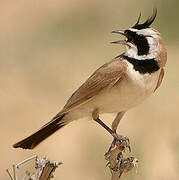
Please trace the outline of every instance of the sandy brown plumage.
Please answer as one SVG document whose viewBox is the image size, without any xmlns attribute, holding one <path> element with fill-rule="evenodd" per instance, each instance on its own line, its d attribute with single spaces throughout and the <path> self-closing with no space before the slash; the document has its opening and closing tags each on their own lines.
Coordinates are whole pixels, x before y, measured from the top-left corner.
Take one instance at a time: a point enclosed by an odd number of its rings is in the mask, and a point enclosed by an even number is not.
<svg viewBox="0 0 179 180">
<path fill-rule="evenodd" d="M 133 27 L 123 31 L 119 30 L 111 32 L 124 35 L 128 40 L 121 40 L 113 42 L 114 43 L 125 45 L 126 49 L 124 53 L 103 65 L 98 69 L 74 92 L 67 102 L 64 107 L 53 119 L 43 126 L 36 132 L 12 146 L 16 148 L 20 147 L 26 149 L 32 149 L 52 134 L 70 122 L 84 117 L 88 117 L 92 118 L 106 129 L 114 138 L 119 137 L 116 133 L 117 127 L 122 117 L 126 111 L 142 102 L 158 89 L 164 77 L 164 69 L 167 59 L 167 53 L 165 45 L 159 32 L 150 26 L 156 17 L 157 12 L 155 9 L 152 16 L 142 24 L 139 24 L 140 17 L 137 22 Z M 99 115 L 105 113 L 118 113 L 112 124 L 112 130 L 99 119 Z"/>
<path fill-rule="evenodd" d="M 121 77 L 126 70 L 127 68 L 127 64 L 119 57 L 118 57 L 105 64 L 98 69 L 81 85 L 72 95 L 67 102 L 62 111 L 63 112 L 67 112 L 73 108 L 74 108 L 79 105 L 86 102 L 92 98 L 93 98 L 102 91 L 103 91 L 109 88 L 112 88 L 115 84 Z"/>
</svg>

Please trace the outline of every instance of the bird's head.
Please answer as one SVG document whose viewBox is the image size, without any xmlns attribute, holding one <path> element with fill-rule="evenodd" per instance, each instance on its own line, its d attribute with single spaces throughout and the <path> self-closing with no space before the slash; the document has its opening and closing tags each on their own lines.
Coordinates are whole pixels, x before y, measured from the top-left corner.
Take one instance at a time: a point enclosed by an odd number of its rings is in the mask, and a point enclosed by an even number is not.
<svg viewBox="0 0 179 180">
<path fill-rule="evenodd" d="M 135 25 L 128 29 L 124 30 L 118 30 L 112 31 L 112 33 L 123 34 L 126 38 L 126 40 L 122 40 L 111 42 L 118 44 L 122 44 L 126 46 L 126 52 L 123 54 L 131 58 L 134 58 L 140 60 L 151 59 L 155 59 L 159 57 L 157 60 L 161 66 L 164 66 L 166 62 L 166 51 L 165 46 L 160 33 L 155 29 L 149 26 L 154 22 L 157 14 L 157 9 L 155 8 L 154 7 L 152 16 L 150 17 L 142 24 L 139 23 L 141 17 L 141 13 Z"/>
</svg>

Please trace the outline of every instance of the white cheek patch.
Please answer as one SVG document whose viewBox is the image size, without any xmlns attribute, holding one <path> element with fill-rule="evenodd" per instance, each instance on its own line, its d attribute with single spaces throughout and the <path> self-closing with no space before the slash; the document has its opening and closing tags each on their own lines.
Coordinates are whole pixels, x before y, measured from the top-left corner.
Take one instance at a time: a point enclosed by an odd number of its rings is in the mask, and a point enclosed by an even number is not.
<svg viewBox="0 0 179 180">
<path fill-rule="evenodd" d="M 147 40 L 150 48 L 149 51 L 149 55 L 156 57 L 156 54 L 158 50 L 158 44 L 154 38 L 152 37 L 147 37 Z"/>
<path fill-rule="evenodd" d="M 126 48 L 126 50 L 125 55 L 129 57 L 137 59 L 136 58 L 138 57 L 137 53 L 138 53 L 137 47 L 133 45 L 130 45 L 130 46 Z"/>
</svg>

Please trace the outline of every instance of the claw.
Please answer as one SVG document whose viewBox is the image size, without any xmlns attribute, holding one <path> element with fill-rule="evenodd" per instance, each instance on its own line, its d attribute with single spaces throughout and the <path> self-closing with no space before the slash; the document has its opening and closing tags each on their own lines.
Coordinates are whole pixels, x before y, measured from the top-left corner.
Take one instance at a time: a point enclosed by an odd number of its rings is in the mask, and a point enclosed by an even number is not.
<svg viewBox="0 0 179 180">
<path fill-rule="evenodd" d="M 131 151 L 130 142 L 129 138 L 125 136 L 121 136 L 116 133 L 111 134 L 113 135 L 114 139 L 107 153 L 108 154 L 110 153 L 113 148 L 114 150 L 115 145 L 116 146 L 120 149 L 118 150 L 125 151 L 126 147 L 129 151 L 130 153 Z"/>
</svg>

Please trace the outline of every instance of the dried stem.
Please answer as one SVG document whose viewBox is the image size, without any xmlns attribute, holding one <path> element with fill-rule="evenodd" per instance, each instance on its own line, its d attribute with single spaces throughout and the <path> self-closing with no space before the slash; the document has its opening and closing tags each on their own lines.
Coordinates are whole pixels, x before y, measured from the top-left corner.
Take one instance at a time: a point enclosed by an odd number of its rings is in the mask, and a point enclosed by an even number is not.
<svg viewBox="0 0 179 180">
<path fill-rule="evenodd" d="M 6 169 L 6 171 L 8 174 L 11 180 L 13 180 L 13 178 L 10 173 L 8 169 Z"/>
<path fill-rule="evenodd" d="M 109 167 L 112 174 L 112 180 L 118 180 L 120 179 L 122 174 L 124 173 L 128 173 L 131 170 L 137 165 L 138 161 L 136 158 L 132 157 L 124 158 L 123 155 L 124 151 L 125 153 L 126 145 L 124 141 L 123 143 L 119 143 L 115 145 L 111 151 L 105 154 L 105 158 L 108 162 L 107 164 Z"/>
<path fill-rule="evenodd" d="M 50 180 L 53 176 L 53 174 L 57 167 L 63 163 L 61 162 L 56 163 L 58 162 L 51 161 L 46 158 L 39 158 L 35 155 L 31 157 L 24 160 L 17 164 L 14 164 L 13 167 L 13 177 L 10 173 L 8 169 L 6 170 L 11 180 L 18 180 L 17 171 L 18 168 L 22 165 L 30 161 L 31 160 L 35 159 L 35 172 L 31 174 L 30 173 L 29 171 L 26 171 L 22 180 Z"/>
<path fill-rule="evenodd" d="M 20 168 L 18 167 L 25 163 L 33 159 L 36 159 L 37 157 L 37 155 L 35 155 L 33 156 L 28 158 L 24 160 L 17 164 L 16 163 L 16 168 Z"/>
</svg>

